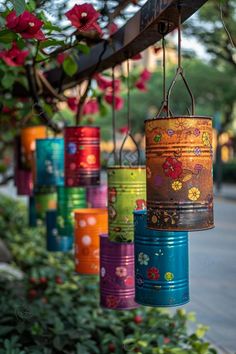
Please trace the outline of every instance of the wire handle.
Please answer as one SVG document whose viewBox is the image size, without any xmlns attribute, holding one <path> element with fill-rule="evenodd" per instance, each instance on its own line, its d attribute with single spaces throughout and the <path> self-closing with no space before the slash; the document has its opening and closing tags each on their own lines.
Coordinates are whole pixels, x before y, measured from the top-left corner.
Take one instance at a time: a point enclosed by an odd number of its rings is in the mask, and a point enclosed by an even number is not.
<svg viewBox="0 0 236 354">
<path fill-rule="evenodd" d="M 184 75 L 184 73 L 181 61 L 181 7 L 182 6 L 178 5 L 178 65 L 176 73 L 173 80 L 172 81 L 167 92 L 166 98 L 167 104 L 167 115 L 169 116 L 173 116 L 173 115 L 170 109 L 170 100 L 172 92 L 173 89 L 176 83 L 179 76 L 181 77 L 183 81 L 191 100 L 191 107 L 190 111 L 191 115 L 195 116 L 195 100 L 189 85 Z"/>
<path fill-rule="evenodd" d="M 137 162 L 139 166 L 140 164 L 140 151 L 138 145 L 133 136 L 131 132 L 131 128 L 130 109 L 130 71 L 129 60 L 127 60 L 127 123 L 128 129 L 125 137 L 122 143 L 119 153 L 119 165 L 122 166 L 122 160 L 123 150 L 126 142 L 128 138 L 130 138 L 134 144 L 137 150 L 138 156 L 138 160 Z"/>
<path fill-rule="evenodd" d="M 116 134 L 116 124 L 115 105 L 115 66 L 113 66 L 112 69 L 112 133 L 113 149 L 111 153 L 109 154 L 107 162 L 108 162 L 113 155 L 114 162 L 114 165 L 118 164 L 117 163 L 117 153 Z"/>
</svg>

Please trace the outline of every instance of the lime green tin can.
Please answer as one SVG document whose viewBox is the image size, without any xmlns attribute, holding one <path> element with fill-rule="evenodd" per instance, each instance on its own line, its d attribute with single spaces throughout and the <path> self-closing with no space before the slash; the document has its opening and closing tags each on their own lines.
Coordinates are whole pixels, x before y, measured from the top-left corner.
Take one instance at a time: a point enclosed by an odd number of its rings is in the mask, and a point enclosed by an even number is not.
<svg viewBox="0 0 236 354">
<path fill-rule="evenodd" d="M 137 167 L 117 166 L 108 168 L 108 201 L 109 223 L 109 240 L 116 242 L 133 242 L 134 237 L 133 210 L 142 210 L 146 208 L 146 168 L 142 166 Z"/>
</svg>

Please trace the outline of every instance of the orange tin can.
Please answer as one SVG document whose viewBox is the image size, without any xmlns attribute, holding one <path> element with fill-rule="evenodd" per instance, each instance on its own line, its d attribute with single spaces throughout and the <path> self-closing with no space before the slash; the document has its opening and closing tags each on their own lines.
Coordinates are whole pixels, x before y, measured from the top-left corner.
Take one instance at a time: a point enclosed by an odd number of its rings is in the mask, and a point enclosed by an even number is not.
<svg viewBox="0 0 236 354">
<path fill-rule="evenodd" d="M 39 125 L 37 126 L 26 127 L 21 130 L 21 145 L 23 161 L 24 165 L 28 168 L 32 168 L 33 164 L 34 156 L 33 156 L 35 149 L 36 144 L 35 140 L 38 139 L 43 139 L 47 137 L 47 128 L 48 127 Z"/>
<path fill-rule="evenodd" d="M 194 231 L 208 229 L 214 227 L 213 213 L 213 187 L 212 164 L 212 118 L 208 117 L 194 116 L 182 116 L 178 117 L 156 118 L 145 121 L 146 143 L 146 167 L 147 189 L 147 227 L 156 230 L 177 231 Z"/>
<path fill-rule="evenodd" d="M 108 213 L 106 208 L 99 208 L 95 209 L 83 209 L 75 210 L 75 269 L 77 273 L 84 274 L 95 274 L 93 275 L 99 274 L 99 258 L 100 253 L 99 242 L 100 242 L 99 235 L 108 232 Z"/>
</svg>

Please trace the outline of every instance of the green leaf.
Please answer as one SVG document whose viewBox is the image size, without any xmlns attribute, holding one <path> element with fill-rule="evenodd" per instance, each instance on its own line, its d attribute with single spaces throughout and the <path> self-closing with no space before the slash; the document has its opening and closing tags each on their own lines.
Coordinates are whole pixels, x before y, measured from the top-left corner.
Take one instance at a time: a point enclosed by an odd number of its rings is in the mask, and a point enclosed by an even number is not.
<svg viewBox="0 0 236 354">
<path fill-rule="evenodd" d="M 77 72 L 78 68 L 77 62 L 71 57 L 70 56 L 66 58 L 63 63 L 63 68 L 66 74 L 71 77 Z"/>
<path fill-rule="evenodd" d="M 15 77 L 11 74 L 6 72 L 3 77 L 1 81 L 2 84 L 5 89 L 9 89 L 13 84 L 15 80 Z"/>
<path fill-rule="evenodd" d="M 81 52 L 85 54 L 89 54 L 90 53 L 90 49 L 87 45 L 79 43 L 77 46 L 77 47 Z"/>
<path fill-rule="evenodd" d="M 18 16 L 24 12 L 26 5 L 25 0 L 11 0 L 12 5 L 13 3 L 14 8 L 16 11 L 17 16 Z"/>
<path fill-rule="evenodd" d="M 6 30 L 2 30 L 1 32 L 0 30 L 0 42 L 7 43 L 12 43 L 15 39 L 16 41 L 17 36 L 16 34 L 10 31 Z"/>
<path fill-rule="evenodd" d="M 208 331 L 209 327 L 207 326 L 202 325 L 198 325 L 198 327 L 195 333 L 198 338 L 203 338 L 206 332 Z"/>
</svg>

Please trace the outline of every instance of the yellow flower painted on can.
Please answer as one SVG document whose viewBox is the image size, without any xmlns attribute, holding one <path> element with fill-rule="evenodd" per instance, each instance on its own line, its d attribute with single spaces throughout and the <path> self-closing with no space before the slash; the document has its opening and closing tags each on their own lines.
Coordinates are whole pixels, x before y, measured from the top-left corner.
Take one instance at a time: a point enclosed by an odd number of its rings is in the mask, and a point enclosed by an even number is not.
<svg viewBox="0 0 236 354">
<path fill-rule="evenodd" d="M 153 215 L 151 219 L 151 220 L 153 223 L 157 223 L 158 219 L 156 215 Z"/>
<path fill-rule="evenodd" d="M 199 189 L 195 187 L 191 187 L 193 188 L 189 189 L 188 194 L 188 198 L 193 201 L 195 201 L 199 199 L 200 195 L 201 194 Z"/>
<path fill-rule="evenodd" d="M 87 160 L 88 164 L 94 164 L 96 161 L 96 157 L 93 155 L 88 155 Z"/>
<path fill-rule="evenodd" d="M 202 141 L 205 146 L 210 146 L 211 145 L 210 140 L 209 134 L 207 132 L 203 132 L 202 137 Z"/>
<path fill-rule="evenodd" d="M 167 281 L 172 281 L 174 278 L 174 274 L 170 272 L 166 272 L 164 276 Z"/>
<path fill-rule="evenodd" d="M 182 182 L 178 180 L 174 181 L 172 184 L 172 188 L 174 191 L 178 191 L 178 190 L 182 189 Z"/>
</svg>

